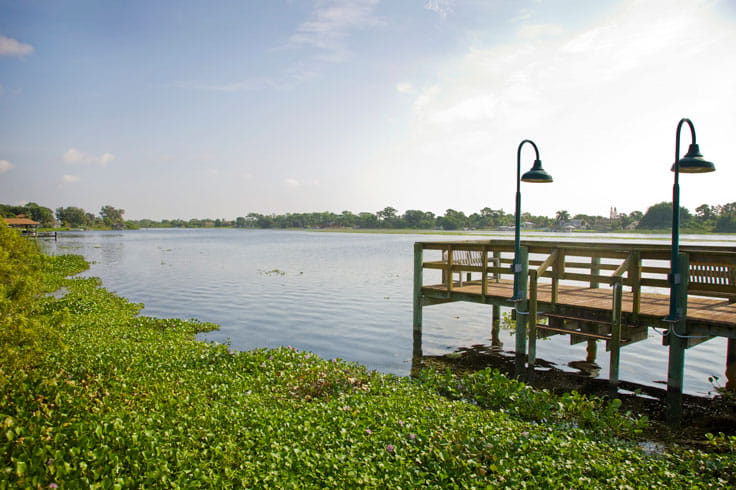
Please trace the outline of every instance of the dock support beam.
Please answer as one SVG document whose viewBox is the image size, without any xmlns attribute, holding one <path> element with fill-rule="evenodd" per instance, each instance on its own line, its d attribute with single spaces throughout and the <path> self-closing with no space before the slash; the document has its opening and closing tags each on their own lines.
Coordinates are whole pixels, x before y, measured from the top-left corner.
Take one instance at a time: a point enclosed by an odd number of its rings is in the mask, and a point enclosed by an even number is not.
<svg viewBox="0 0 736 490">
<path fill-rule="evenodd" d="M 736 339 L 732 338 L 729 338 L 727 343 L 726 362 L 726 380 L 725 389 L 731 391 L 736 391 Z"/>
<path fill-rule="evenodd" d="M 669 425 L 679 426 L 682 419 L 682 400 L 685 356 L 687 327 L 686 323 L 687 307 L 688 281 L 689 262 L 687 254 L 681 252 L 678 257 L 682 280 L 678 293 L 680 297 L 680 309 L 676 312 L 678 321 L 672 323 L 668 331 L 669 339 L 669 351 L 667 385 L 667 421 Z"/>
<path fill-rule="evenodd" d="M 500 351 L 503 347 L 503 343 L 500 338 L 501 309 L 500 305 L 491 305 L 491 344 L 492 350 L 496 351 Z"/>
<path fill-rule="evenodd" d="M 522 299 L 516 303 L 515 358 L 515 369 L 517 376 L 522 375 L 525 371 L 527 357 L 526 353 L 527 341 L 528 301 L 527 299 L 528 279 L 528 248 L 524 246 L 520 247 L 518 261 L 521 268 L 519 275 L 519 293 Z"/>
<path fill-rule="evenodd" d="M 610 353 L 609 384 L 611 390 L 615 393 L 618 387 L 620 370 L 620 356 L 621 340 L 622 318 L 622 301 L 623 291 L 621 278 L 617 278 L 614 283 L 611 328 Z"/>
<path fill-rule="evenodd" d="M 421 359 L 422 355 L 422 294 L 421 292 L 423 284 L 423 246 L 415 242 L 414 247 L 413 308 L 413 359 Z"/>
</svg>

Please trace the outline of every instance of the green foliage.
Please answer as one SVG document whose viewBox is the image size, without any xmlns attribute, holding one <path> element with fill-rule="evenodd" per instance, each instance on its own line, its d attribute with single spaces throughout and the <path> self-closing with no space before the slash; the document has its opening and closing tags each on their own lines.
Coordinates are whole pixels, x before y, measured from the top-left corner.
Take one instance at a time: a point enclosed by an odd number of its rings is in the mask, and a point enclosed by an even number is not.
<svg viewBox="0 0 736 490">
<path fill-rule="evenodd" d="M 174 487 L 249 488 L 481 488 L 727 487 L 734 484 L 734 452 L 715 454 L 672 448 L 655 455 L 642 449 L 632 435 L 644 423 L 618 413 L 616 406 L 575 394 L 559 397 L 532 389 L 489 370 L 463 379 L 429 371 L 416 380 L 377 373 L 341 360 L 325 360 L 289 347 L 237 352 L 227 346 L 194 341 L 194 334 L 217 326 L 189 320 L 138 317 L 141 308 L 105 290 L 95 278 L 59 279 L 62 274 L 78 272 L 79 258 L 60 258 L 44 269 L 40 284 L 64 286 L 65 295 L 40 299 L 34 310 L 40 319 L 54 318 L 62 344 L 52 347 L 34 369 L 6 371 L 0 391 L 0 487 L 47 488 L 51 485 L 104 488 Z"/>
<path fill-rule="evenodd" d="M 669 229 L 672 225 L 672 202 L 661 202 L 650 207 L 643 216 L 639 223 L 638 228 L 643 229 Z M 685 207 L 680 207 L 680 222 L 682 227 L 688 225 L 692 218 L 691 214 Z"/>
<path fill-rule="evenodd" d="M 420 376 L 423 382 L 444 396 L 454 399 L 461 399 L 487 409 L 502 411 L 520 419 L 551 424 L 570 425 L 616 436 L 636 437 L 647 425 L 646 418 L 634 418 L 628 413 L 623 414 L 618 411 L 622 401 L 617 399 L 607 402 L 599 398 L 583 396 L 576 392 L 555 395 L 546 390 L 537 390 L 519 381 L 508 378 L 495 369 L 486 369 L 475 373 L 459 377 L 449 372 L 423 371 Z"/>
<path fill-rule="evenodd" d="M 125 225 L 125 221 L 123 216 L 126 210 L 121 209 L 117 209 L 110 205 L 106 205 L 101 208 L 100 215 L 105 225 L 109 227 L 116 228 L 123 228 Z"/>
<path fill-rule="evenodd" d="M 44 260 L 35 243 L 21 237 L 18 232 L 9 228 L 0 220 L 0 346 L 0 365 L 8 369 L 20 369 L 32 362 L 37 356 L 44 338 L 43 326 L 33 317 L 35 299 L 42 293 L 42 283 L 41 276 Z"/>
</svg>

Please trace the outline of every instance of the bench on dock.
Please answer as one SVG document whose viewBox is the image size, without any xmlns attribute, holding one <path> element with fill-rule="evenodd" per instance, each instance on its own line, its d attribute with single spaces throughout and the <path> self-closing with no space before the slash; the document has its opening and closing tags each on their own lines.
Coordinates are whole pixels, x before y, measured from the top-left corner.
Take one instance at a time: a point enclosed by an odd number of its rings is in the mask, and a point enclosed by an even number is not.
<svg viewBox="0 0 736 490">
<path fill-rule="evenodd" d="M 452 273 L 458 273 L 458 285 L 463 286 L 463 273 L 466 273 L 466 281 L 472 282 L 472 271 L 479 271 L 484 276 L 490 274 L 493 279 L 498 283 L 500 279 L 500 273 L 496 270 L 500 265 L 500 257 L 490 257 L 479 250 L 469 250 L 459 249 L 457 250 L 449 249 L 444 251 L 442 261 L 446 266 L 446 270 L 443 270 L 443 282 L 447 281 L 446 277 L 451 277 Z M 488 264 L 493 264 L 492 268 L 488 268 Z"/>
</svg>

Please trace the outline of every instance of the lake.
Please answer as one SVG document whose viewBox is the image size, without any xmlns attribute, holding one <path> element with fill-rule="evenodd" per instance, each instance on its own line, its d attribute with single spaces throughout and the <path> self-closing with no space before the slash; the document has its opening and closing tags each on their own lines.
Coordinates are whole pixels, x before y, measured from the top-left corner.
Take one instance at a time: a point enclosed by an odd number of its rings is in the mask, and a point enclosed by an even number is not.
<svg viewBox="0 0 736 490">
<path fill-rule="evenodd" d="M 406 375 L 410 374 L 412 349 L 412 303 L 413 245 L 414 241 L 477 239 L 482 236 L 459 236 L 222 229 L 165 229 L 156 230 L 62 233 L 58 241 L 41 241 L 47 254 L 75 253 L 83 255 L 92 265 L 84 275 L 100 277 L 105 287 L 132 301 L 146 304 L 142 314 L 160 317 L 194 318 L 220 325 L 220 330 L 199 335 L 200 340 L 230 343 L 237 350 L 287 345 L 316 353 L 324 358 L 343 358 L 383 372 Z M 423 348 L 424 355 L 444 354 L 477 344 L 490 345 L 490 306 L 459 302 L 424 309 Z M 624 348 L 621 353 L 620 379 L 662 388 L 667 372 L 667 350 L 657 332 L 650 329 L 649 339 Z M 707 378 L 717 375 L 724 384 L 726 340 L 714 339 L 686 351 L 685 392 L 705 396 L 714 389 Z M 570 346 L 568 336 L 556 336 L 537 343 L 537 357 L 572 372 L 567 363 L 586 359 L 585 343 Z M 669 242 L 669 236 L 656 235 L 574 234 L 566 235 L 523 232 L 523 238 L 563 240 Z M 703 243 L 735 246 L 735 236 L 685 236 L 681 243 Z M 599 346 L 600 377 L 608 378 L 608 353 Z M 500 331 L 505 351 L 512 352 L 515 342 L 509 330 Z M 513 233 L 495 233 L 492 237 L 513 239 Z"/>
</svg>

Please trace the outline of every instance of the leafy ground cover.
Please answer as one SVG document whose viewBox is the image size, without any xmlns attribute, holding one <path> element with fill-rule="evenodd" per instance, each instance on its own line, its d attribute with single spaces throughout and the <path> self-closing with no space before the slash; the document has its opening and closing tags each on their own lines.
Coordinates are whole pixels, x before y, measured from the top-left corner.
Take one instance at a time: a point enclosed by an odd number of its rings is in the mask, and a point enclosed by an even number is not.
<svg viewBox="0 0 736 490">
<path fill-rule="evenodd" d="M 708 452 L 675 446 L 653 450 L 637 438 L 646 422 L 618 412 L 617 404 L 573 394 L 562 397 L 539 391 L 490 370 L 463 376 L 428 370 L 416 379 L 381 374 L 341 360 L 327 360 L 287 347 L 238 352 L 227 346 L 194 341 L 194 333 L 217 327 L 208 323 L 137 316 L 141 307 L 109 292 L 95 278 L 62 279 L 84 267 L 81 257 L 45 258 L 37 269 L 41 291 L 62 287 L 63 295 L 37 296 L 29 310 L 33 319 L 54 333 L 43 337 L 29 363 L 28 356 L 0 365 L 0 488 L 250 487 L 255 488 L 389 487 L 490 488 L 498 487 L 569 488 L 651 487 L 688 488 L 726 487 L 735 485 L 736 440 L 713 436 L 721 451 Z"/>
</svg>

